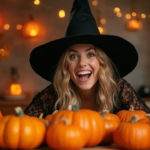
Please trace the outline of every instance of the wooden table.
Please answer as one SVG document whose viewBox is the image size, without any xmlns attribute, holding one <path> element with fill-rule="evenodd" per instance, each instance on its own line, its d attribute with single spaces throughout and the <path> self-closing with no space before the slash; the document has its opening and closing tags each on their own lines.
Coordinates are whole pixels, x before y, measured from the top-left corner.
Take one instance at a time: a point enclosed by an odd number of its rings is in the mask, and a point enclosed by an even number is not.
<svg viewBox="0 0 150 150">
<path fill-rule="evenodd" d="M 91 147 L 83 148 L 80 150 L 122 150 L 120 149 L 115 145 L 110 145 L 112 146 L 101 146 Z M 33 150 L 53 150 L 49 148 L 50 147 L 44 146 L 42 146 Z"/>
</svg>

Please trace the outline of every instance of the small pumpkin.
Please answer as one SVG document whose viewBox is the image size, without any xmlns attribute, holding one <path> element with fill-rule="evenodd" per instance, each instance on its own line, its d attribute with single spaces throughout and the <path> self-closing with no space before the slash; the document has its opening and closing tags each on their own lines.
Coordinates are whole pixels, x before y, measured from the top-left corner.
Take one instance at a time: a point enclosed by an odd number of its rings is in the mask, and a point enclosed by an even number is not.
<svg viewBox="0 0 150 150">
<path fill-rule="evenodd" d="M 19 113 L 20 116 L 10 115 L 3 116 L 0 120 L 0 146 L 1 148 L 18 149 L 30 149 L 38 147 L 39 145 L 43 143 L 46 132 L 46 127 L 43 121 L 35 117 L 31 117 L 23 114 L 21 109 L 19 108 L 16 109 L 17 114 Z"/>
<path fill-rule="evenodd" d="M 146 112 L 145 112 L 141 110 L 134 110 L 134 106 L 132 105 L 131 105 L 129 110 L 122 110 L 117 113 L 118 116 L 121 122 L 129 122 L 131 119 L 133 115 L 137 115 L 137 120 L 139 120 L 146 117 Z"/>
<path fill-rule="evenodd" d="M 59 110 L 55 110 L 52 114 L 48 114 L 45 118 L 46 121 L 47 119 L 50 123 L 53 117 L 53 115 L 55 115 L 58 111 Z"/>
<path fill-rule="evenodd" d="M 104 121 L 105 131 L 104 138 L 103 136 L 102 143 L 105 144 L 112 144 L 113 142 L 113 134 L 114 132 L 118 127 L 120 123 L 120 119 L 119 118 L 116 114 L 108 113 L 101 113 L 102 116 Z"/>
<path fill-rule="evenodd" d="M 75 150 L 80 149 L 84 147 L 86 143 L 86 135 L 84 130 L 77 126 L 69 123 L 69 120 L 64 118 L 60 118 L 60 119 L 56 121 L 48 127 L 46 135 L 46 142 L 49 147 L 53 149 L 70 150 Z"/>
<path fill-rule="evenodd" d="M 86 109 L 81 109 L 79 110 L 75 108 L 77 107 L 73 107 L 73 110 L 62 110 L 56 113 L 53 117 L 51 121 L 51 123 L 56 122 L 54 121 L 58 120 L 63 117 L 64 118 L 68 119 L 69 123 L 73 125 L 75 125 L 84 129 L 86 135 L 87 141 L 86 147 L 87 146 L 93 146 L 98 145 L 101 141 L 104 135 L 105 130 L 104 129 L 104 122 L 102 118 L 99 114 L 98 112 L 92 110 Z"/>
<path fill-rule="evenodd" d="M 136 121 L 136 116 L 133 116 L 130 122 L 121 122 L 119 126 L 115 131 L 113 137 L 114 143 L 119 147 L 122 149 L 132 149 L 136 150 L 145 149 L 149 149 L 150 147 L 150 141 L 149 143 L 150 135 L 150 126 L 148 124 L 144 123 L 140 123 Z"/>
</svg>

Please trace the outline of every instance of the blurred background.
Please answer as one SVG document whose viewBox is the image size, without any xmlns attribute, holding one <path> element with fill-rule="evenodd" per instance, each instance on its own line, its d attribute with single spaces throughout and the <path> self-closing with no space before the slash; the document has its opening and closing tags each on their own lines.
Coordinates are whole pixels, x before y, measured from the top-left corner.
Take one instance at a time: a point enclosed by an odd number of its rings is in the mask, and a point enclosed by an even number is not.
<svg viewBox="0 0 150 150">
<path fill-rule="evenodd" d="M 24 94 L 31 97 L 44 88 L 49 85 L 49 82 L 45 80 L 35 73 L 30 66 L 29 61 L 29 57 L 31 52 L 33 48 L 39 45 L 64 36 L 69 21 L 70 11 L 72 6 L 73 0 L 0 0 L 0 84 L 0 92 L 1 96 L 14 95 L 19 95 Z M 143 88 L 148 95 L 150 92 L 149 88 L 150 84 L 150 15 L 150 0 L 89 0 L 92 12 L 97 22 L 101 34 L 108 34 L 117 35 L 122 37 L 134 44 L 138 52 L 139 56 L 139 60 L 138 64 L 134 70 L 124 78 L 129 81 L 136 91 Z M 17 83 L 14 86 L 14 91 L 9 86 L 13 83 Z M 128 61 L 128 58 L 125 59 Z"/>
</svg>

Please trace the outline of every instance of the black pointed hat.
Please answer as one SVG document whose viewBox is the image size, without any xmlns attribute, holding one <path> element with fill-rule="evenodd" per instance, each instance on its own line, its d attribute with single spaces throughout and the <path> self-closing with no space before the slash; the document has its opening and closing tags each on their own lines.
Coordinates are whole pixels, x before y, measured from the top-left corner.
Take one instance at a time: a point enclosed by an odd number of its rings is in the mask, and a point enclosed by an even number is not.
<svg viewBox="0 0 150 150">
<path fill-rule="evenodd" d="M 88 2 L 88 0 L 74 0 L 73 6 L 71 12 L 71 17 L 66 33 L 64 37 L 47 43 L 39 46 L 34 49 L 31 53 L 30 58 L 30 63 L 34 71 L 42 77 L 47 80 L 52 81 L 57 65 L 61 56 L 69 46 L 73 44 L 82 43 L 86 44 L 87 43 L 92 44 L 101 48 L 110 58 L 116 66 L 121 77 L 125 76 L 133 70 L 137 64 L 138 59 L 138 55 L 136 50 L 134 46 L 128 41 L 120 37 L 112 35 L 101 35 L 97 27 L 96 22 L 91 12 Z"/>
</svg>

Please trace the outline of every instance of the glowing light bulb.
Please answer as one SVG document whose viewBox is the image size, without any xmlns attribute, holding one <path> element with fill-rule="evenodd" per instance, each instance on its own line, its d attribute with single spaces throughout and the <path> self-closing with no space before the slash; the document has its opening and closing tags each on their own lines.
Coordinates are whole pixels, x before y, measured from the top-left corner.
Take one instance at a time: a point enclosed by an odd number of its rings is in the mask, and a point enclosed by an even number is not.
<svg viewBox="0 0 150 150">
<path fill-rule="evenodd" d="M 10 25 L 8 24 L 4 24 L 3 28 L 5 29 L 3 30 L 9 30 L 10 29 Z"/>
<path fill-rule="evenodd" d="M 126 20 L 127 19 L 131 19 L 131 15 L 128 13 L 126 14 L 125 15 Z"/>
<path fill-rule="evenodd" d="M 119 7 L 115 7 L 114 9 L 114 13 L 116 13 L 120 12 L 120 8 Z"/>
<path fill-rule="evenodd" d="M 16 30 L 22 30 L 23 26 L 21 24 L 17 24 L 16 26 Z"/>
<path fill-rule="evenodd" d="M 61 10 L 59 10 L 58 14 L 59 18 L 64 18 L 65 16 L 65 12 L 62 8 Z"/>
<path fill-rule="evenodd" d="M 40 4 L 40 0 L 34 0 L 34 5 L 39 5 Z"/>
</svg>

